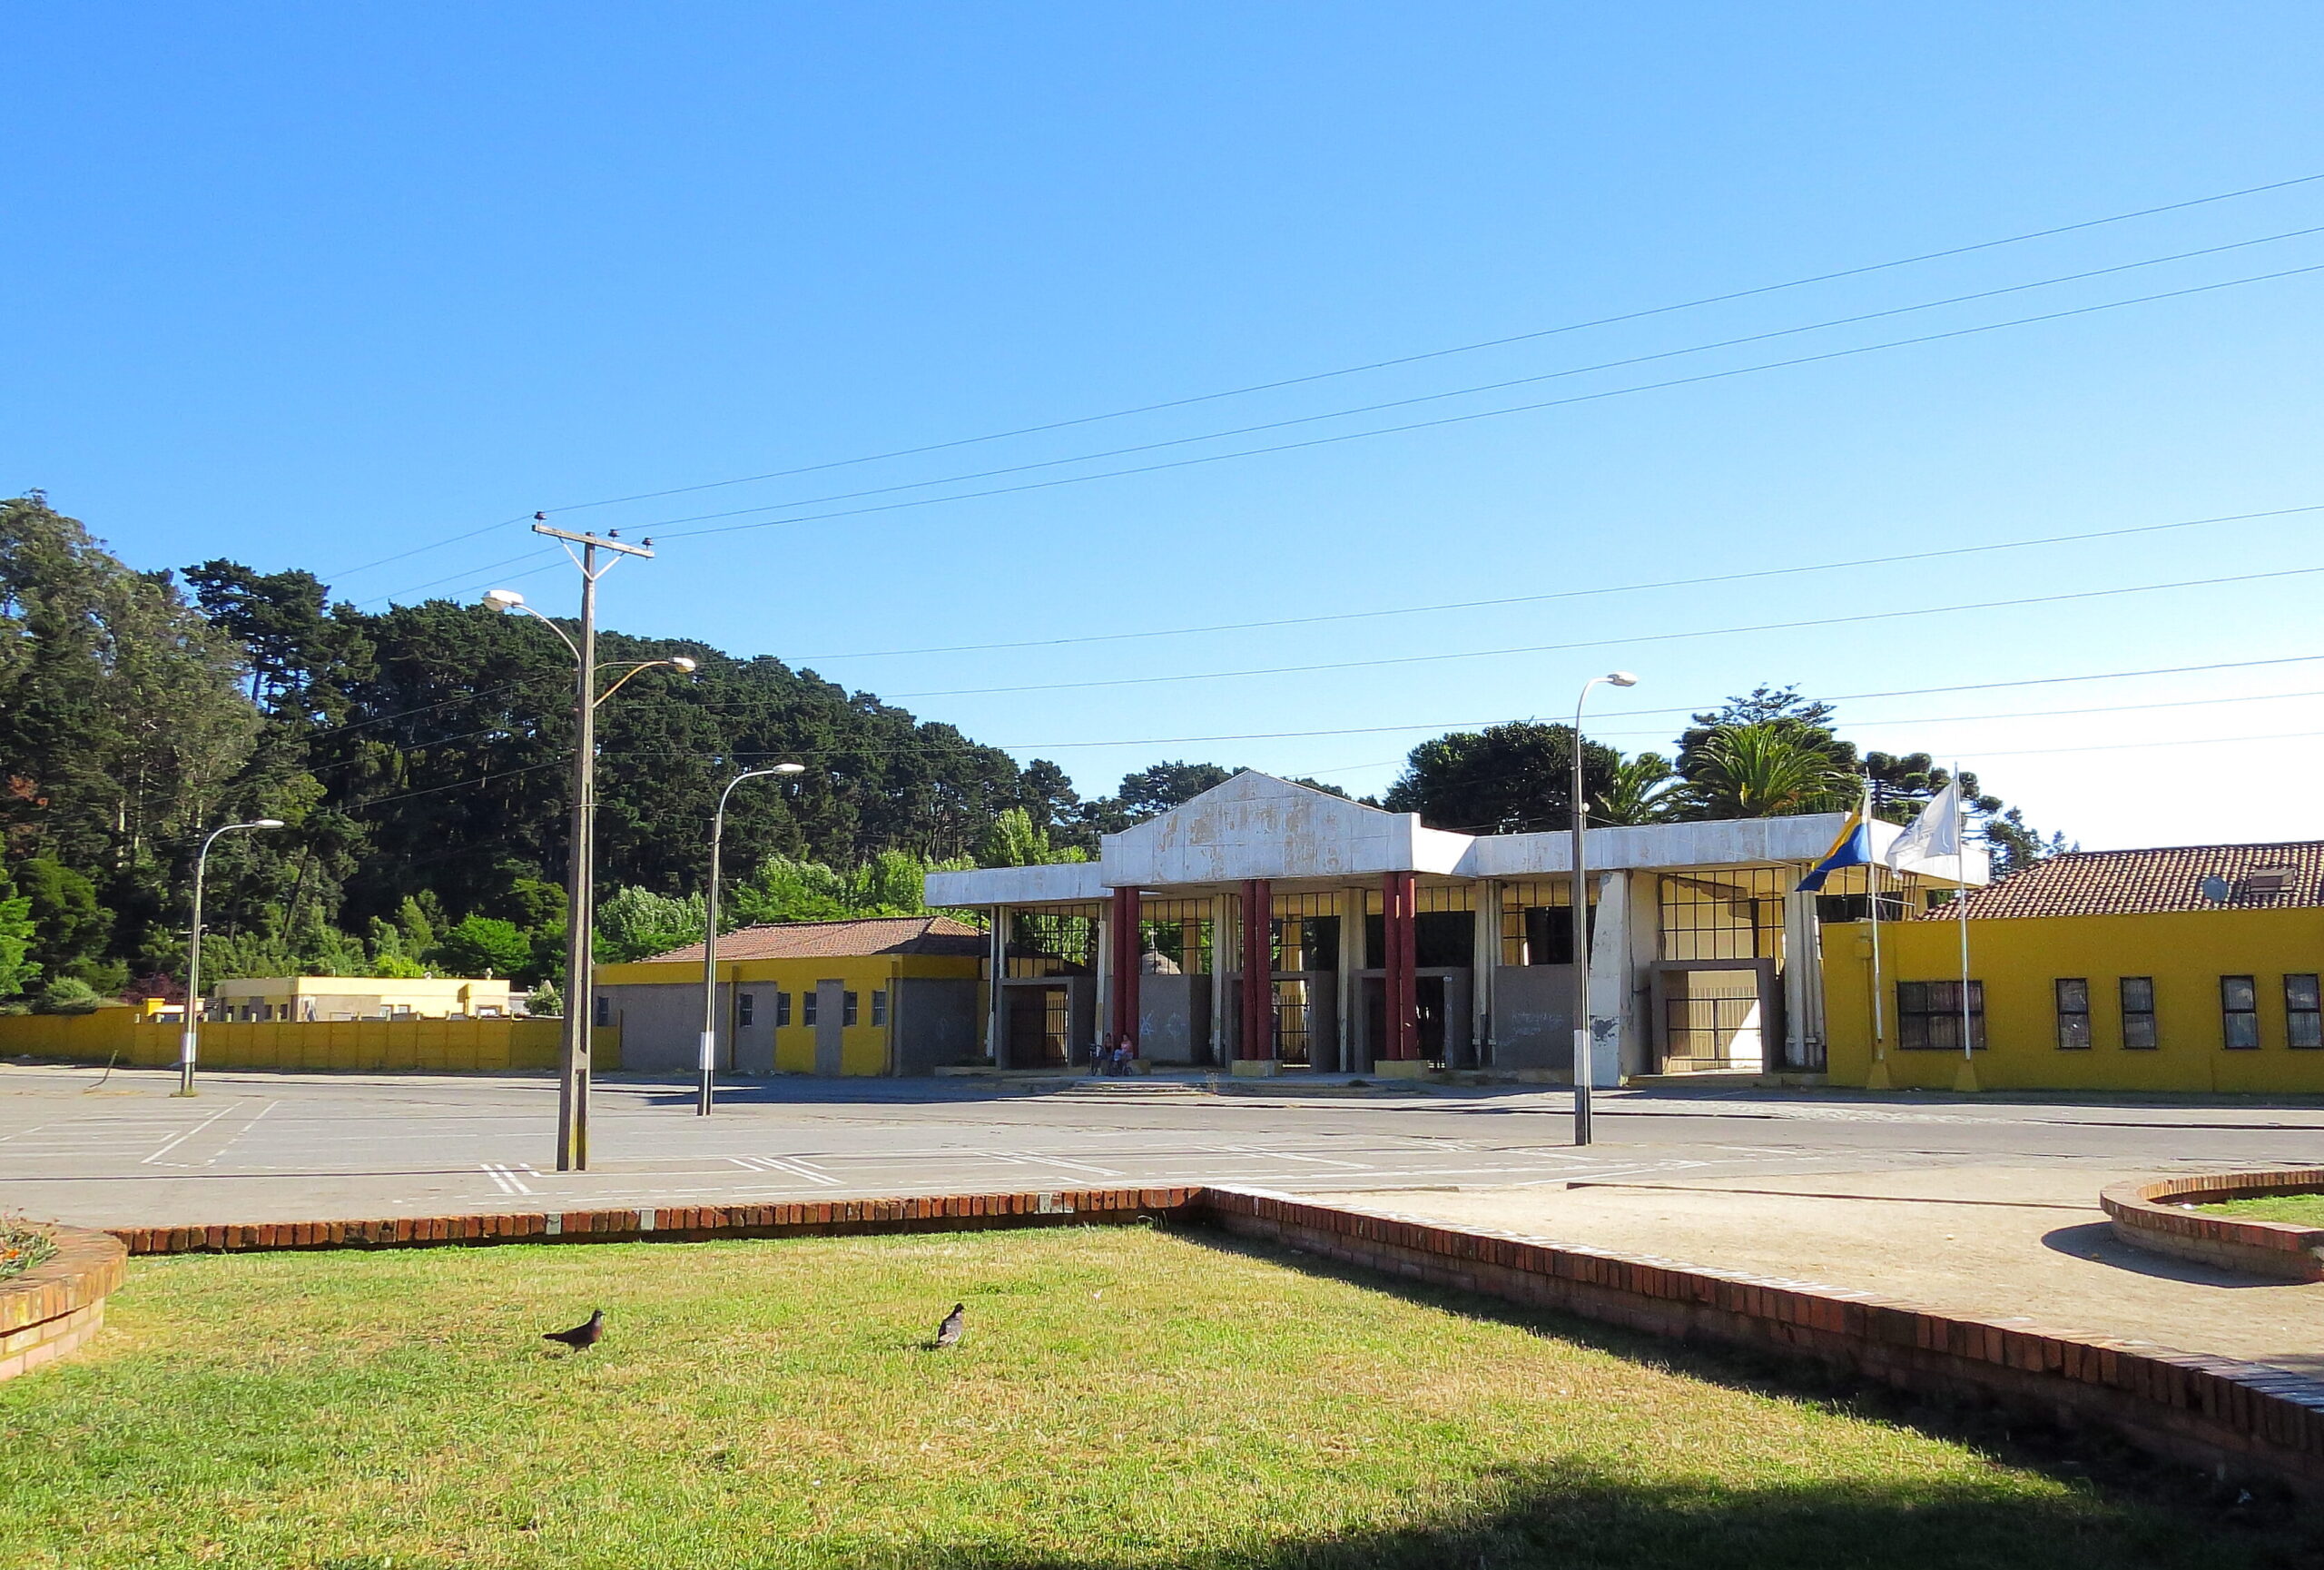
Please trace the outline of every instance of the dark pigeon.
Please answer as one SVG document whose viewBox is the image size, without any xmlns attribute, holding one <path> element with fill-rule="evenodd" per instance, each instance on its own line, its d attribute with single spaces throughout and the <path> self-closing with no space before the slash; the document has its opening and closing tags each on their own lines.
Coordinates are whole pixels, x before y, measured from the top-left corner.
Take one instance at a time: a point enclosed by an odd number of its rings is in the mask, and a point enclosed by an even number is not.
<svg viewBox="0 0 2324 1570">
<path fill-rule="evenodd" d="M 933 1345 L 939 1348 L 950 1348 L 958 1344 L 964 1335 L 965 1303 L 956 1303 L 950 1312 L 940 1321 Z"/>
<path fill-rule="evenodd" d="M 604 1336 L 605 1313 L 599 1308 L 583 1323 L 569 1329 L 544 1334 L 543 1338 L 563 1344 L 577 1351 L 595 1346 Z"/>
</svg>

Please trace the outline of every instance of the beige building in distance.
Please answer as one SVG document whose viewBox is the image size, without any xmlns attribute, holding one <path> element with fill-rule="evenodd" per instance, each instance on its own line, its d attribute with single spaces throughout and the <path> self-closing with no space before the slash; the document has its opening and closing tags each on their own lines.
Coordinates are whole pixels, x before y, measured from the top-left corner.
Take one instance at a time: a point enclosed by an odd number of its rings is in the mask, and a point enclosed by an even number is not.
<svg viewBox="0 0 2324 1570">
<path fill-rule="evenodd" d="M 203 1017 L 208 1021 L 281 1022 L 299 1022 L 394 1019 L 498 1018 L 523 1012 L 512 1002 L 509 982 L 505 979 L 297 976 L 241 979 L 219 982 L 209 991 Z"/>
</svg>

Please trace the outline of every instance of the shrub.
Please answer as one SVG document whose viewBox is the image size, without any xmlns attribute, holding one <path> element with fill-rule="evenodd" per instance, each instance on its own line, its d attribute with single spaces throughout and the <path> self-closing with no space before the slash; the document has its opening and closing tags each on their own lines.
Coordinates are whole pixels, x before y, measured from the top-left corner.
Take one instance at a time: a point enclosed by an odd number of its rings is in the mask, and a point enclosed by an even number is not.
<svg viewBox="0 0 2324 1570">
<path fill-rule="evenodd" d="M 34 1012 L 49 1014 L 82 1014 L 94 1012 L 99 1005 L 99 994 L 88 982 L 73 976 L 60 976 L 47 982 L 37 995 Z"/>
<path fill-rule="evenodd" d="M 0 1280 L 15 1277 L 44 1262 L 56 1253 L 56 1245 L 50 1229 L 29 1222 L 19 1216 L 0 1214 Z"/>
</svg>

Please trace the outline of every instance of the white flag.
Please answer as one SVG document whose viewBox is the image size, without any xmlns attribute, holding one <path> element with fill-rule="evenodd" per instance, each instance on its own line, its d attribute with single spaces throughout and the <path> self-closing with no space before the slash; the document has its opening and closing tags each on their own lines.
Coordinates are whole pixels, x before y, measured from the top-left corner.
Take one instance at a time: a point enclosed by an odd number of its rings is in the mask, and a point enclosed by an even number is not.
<svg viewBox="0 0 2324 1570">
<path fill-rule="evenodd" d="M 1960 819 L 1960 792 L 1957 780 L 1941 790 L 1882 858 L 1891 868 L 1901 872 L 1919 870 L 1939 860 L 1949 862 L 1957 869 L 1963 850 Z"/>
</svg>

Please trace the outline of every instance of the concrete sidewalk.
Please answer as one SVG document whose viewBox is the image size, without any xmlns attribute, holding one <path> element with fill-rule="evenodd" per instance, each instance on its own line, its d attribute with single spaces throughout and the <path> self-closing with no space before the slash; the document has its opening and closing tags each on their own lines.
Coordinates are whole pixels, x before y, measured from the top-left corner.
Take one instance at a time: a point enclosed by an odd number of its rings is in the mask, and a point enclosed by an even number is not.
<svg viewBox="0 0 2324 1570">
<path fill-rule="evenodd" d="M 2274 1282 L 2145 1253 L 2114 1240 L 2096 1198 L 2102 1185 L 2155 1175 L 2134 1168 L 2106 1171 L 2085 1163 L 1817 1173 L 1811 1177 L 1727 1177 L 1688 1181 L 1622 1180 L 1512 1190 L 1374 1190 L 1307 1195 L 1612 1250 L 1878 1293 L 1942 1310 L 1987 1318 L 2028 1318 L 2045 1327 L 2155 1342 L 2183 1350 L 2234 1357 L 2324 1376 L 2324 1285 Z"/>
</svg>

